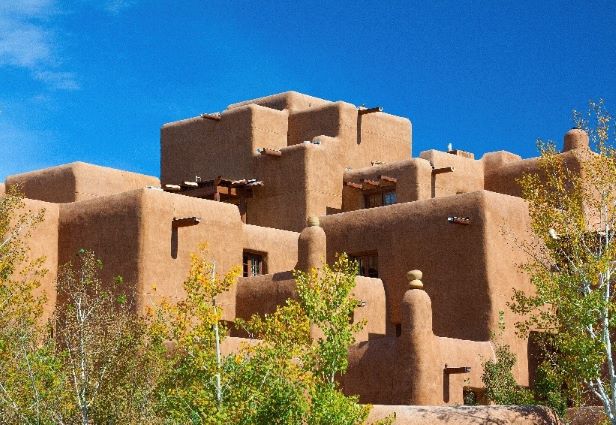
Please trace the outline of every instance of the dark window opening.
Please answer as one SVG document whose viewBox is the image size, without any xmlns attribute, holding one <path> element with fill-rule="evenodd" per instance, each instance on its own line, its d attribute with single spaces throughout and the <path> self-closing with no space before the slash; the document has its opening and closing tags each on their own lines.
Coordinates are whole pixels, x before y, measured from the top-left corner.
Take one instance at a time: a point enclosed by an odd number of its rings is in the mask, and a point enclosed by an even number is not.
<svg viewBox="0 0 616 425">
<path fill-rule="evenodd" d="M 376 252 L 371 253 L 356 255 L 352 255 L 350 258 L 358 263 L 358 275 L 362 276 L 374 278 L 379 278 L 378 267 L 378 256 Z"/>
<path fill-rule="evenodd" d="M 396 333 L 396 337 L 400 337 L 402 332 L 402 328 L 401 324 L 397 324 L 395 325 Z"/>
<path fill-rule="evenodd" d="M 243 252 L 243 277 L 250 277 L 265 274 L 265 270 L 264 255 L 256 253 L 250 252 Z"/>
<path fill-rule="evenodd" d="M 365 208 L 373 208 L 375 207 L 391 205 L 396 203 L 397 199 L 395 190 L 388 190 L 390 191 L 378 192 L 370 193 L 365 195 Z"/>
</svg>

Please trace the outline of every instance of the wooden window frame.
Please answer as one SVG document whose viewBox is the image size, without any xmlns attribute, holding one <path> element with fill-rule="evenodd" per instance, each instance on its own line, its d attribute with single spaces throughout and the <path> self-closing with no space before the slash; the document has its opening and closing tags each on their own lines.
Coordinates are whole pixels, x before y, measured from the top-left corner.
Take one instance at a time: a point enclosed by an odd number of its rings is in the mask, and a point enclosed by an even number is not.
<svg viewBox="0 0 616 425">
<path fill-rule="evenodd" d="M 377 278 L 379 277 L 379 272 L 378 251 L 369 251 L 353 254 L 349 254 L 350 259 L 358 262 L 358 276 Z M 367 268 L 372 264 L 367 264 L 364 266 L 368 269 L 364 271 L 362 268 L 362 264 L 364 264 L 367 259 L 375 260 L 375 264 L 376 268 Z M 374 274 L 373 272 L 371 276 L 370 270 L 374 270 Z"/>
<path fill-rule="evenodd" d="M 253 251 L 247 250 L 243 250 L 242 269 L 242 273 L 243 277 L 253 277 L 261 275 L 267 274 L 267 269 L 266 264 L 267 254 L 262 252 Z M 258 261 L 256 275 L 254 272 L 256 259 Z"/>
<path fill-rule="evenodd" d="M 388 188 L 385 190 L 372 191 L 364 194 L 364 206 L 366 209 L 379 207 L 384 206 L 392 205 L 397 203 L 397 196 L 395 188 Z M 394 202 L 386 203 L 386 198 L 388 194 L 393 194 Z M 371 200 L 375 199 L 378 201 L 373 206 Z"/>
</svg>

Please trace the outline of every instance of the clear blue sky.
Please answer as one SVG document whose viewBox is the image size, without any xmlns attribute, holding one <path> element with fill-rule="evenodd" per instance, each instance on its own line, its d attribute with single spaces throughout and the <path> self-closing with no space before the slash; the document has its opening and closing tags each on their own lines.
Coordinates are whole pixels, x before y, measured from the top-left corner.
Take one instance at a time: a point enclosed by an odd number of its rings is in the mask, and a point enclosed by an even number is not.
<svg viewBox="0 0 616 425">
<path fill-rule="evenodd" d="M 332 100 L 345 100 L 355 104 L 382 105 L 386 112 L 410 117 L 414 126 L 413 155 L 430 148 L 446 149 L 447 142 L 480 155 L 491 150 L 508 150 L 526 157 L 535 155 L 536 138 L 560 140 L 571 124 L 571 109 L 584 109 L 589 99 L 605 98 L 608 108 L 616 112 L 616 1 L 302 1 L 22 0 L 0 0 L 0 182 L 6 175 L 78 160 L 156 175 L 159 171 L 159 130 L 162 123 L 224 109 L 229 103 L 292 89 Z"/>
</svg>

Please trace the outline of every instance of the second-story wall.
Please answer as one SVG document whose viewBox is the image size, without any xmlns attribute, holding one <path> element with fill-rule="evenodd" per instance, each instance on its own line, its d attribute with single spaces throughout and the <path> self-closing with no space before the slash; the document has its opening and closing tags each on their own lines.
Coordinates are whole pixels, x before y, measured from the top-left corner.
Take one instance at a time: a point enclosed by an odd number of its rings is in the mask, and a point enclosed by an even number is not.
<svg viewBox="0 0 616 425">
<path fill-rule="evenodd" d="M 253 178 L 255 173 L 254 157 L 258 156 L 257 148 L 278 149 L 286 145 L 288 113 L 253 104 L 247 105 L 224 111 L 219 120 L 197 117 L 164 125 L 161 129 L 161 180 L 163 184 L 178 184 L 184 181 L 194 181 L 197 176 L 204 180 L 214 179 L 219 176 L 231 179 Z"/>
</svg>

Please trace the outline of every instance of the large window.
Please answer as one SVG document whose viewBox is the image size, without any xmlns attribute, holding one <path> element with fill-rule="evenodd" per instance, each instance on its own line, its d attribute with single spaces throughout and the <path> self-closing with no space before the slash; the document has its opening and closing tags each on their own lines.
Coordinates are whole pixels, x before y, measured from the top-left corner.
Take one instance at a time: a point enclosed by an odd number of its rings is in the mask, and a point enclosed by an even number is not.
<svg viewBox="0 0 616 425">
<path fill-rule="evenodd" d="M 371 193 L 365 195 L 365 208 L 371 208 L 395 204 L 397 200 L 395 190 L 391 190 L 389 191 L 382 191 Z"/>
<path fill-rule="evenodd" d="M 250 277 L 265 274 L 264 255 L 257 253 L 244 251 L 243 256 L 243 277 Z"/>
<path fill-rule="evenodd" d="M 376 252 L 370 252 L 351 256 L 351 259 L 357 262 L 359 267 L 359 275 L 367 277 L 377 278 L 379 277 L 378 268 L 378 256 Z"/>
</svg>

